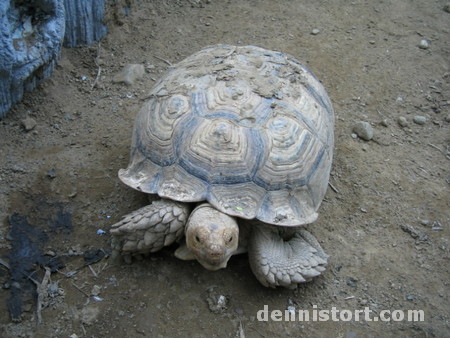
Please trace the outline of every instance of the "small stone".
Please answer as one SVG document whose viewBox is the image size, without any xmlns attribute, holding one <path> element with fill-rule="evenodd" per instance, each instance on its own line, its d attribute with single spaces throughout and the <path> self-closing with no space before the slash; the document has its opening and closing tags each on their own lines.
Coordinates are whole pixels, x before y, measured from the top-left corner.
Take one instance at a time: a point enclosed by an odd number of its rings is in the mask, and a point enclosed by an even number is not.
<svg viewBox="0 0 450 338">
<path fill-rule="evenodd" d="M 55 257 L 56 255 L 56 254 L 53 250 L 49 250 L 45 252 L 45 255 L 52 256 L 50 257 Z"/>
<path fill-rule="evenodd" d="M 384 127 L 388 127 L 389 125 L 389 123 L 387 119 L 383 119 L 380 123 L 380 125 Z"/>
<path fill-rule="evenodd" d="M 113 82 L 118 83 L 124 83 L 130 86 L 134 84 L 136 80 L 140 79 L 145 73 L 145 69 L 143 65 L 139 64 L 128 64 L 117 74 L 113 77 Z"/>
<path fill-rule="evenodd" d="M 296 308 L 293 306 L 291 305 L 287 307 L 287 311 L 293 315 L 295 315 L 296 311 Z"/>
<path fill-rule="evenodd" d="M 32 130 L 36 127 L 37 123 L 33 118 L 28 117 L 22 120 L 21 119 L 21 123 L 24 128 L 27 132 Z"/>
<path fill-rule="evenodd" d="M 47 176 L 52 179 L 56 178 L 56 170 L 53 168 L 47 171 Z"/>
<path fill-rule="evenodd" d="M 408 123 L 405 117 L 401 116 L 399 118 L 398 116 L 397 122 L 401 127 L 405 127 L 409 124 Z"/>
<path fill-rule="evenodd" d="M 355 279 L 351 278 L 348 280 L 347 280 L 346 284 L 351 287 L 354 287 L 354 289 L 357 285 L 357 281 Z"/>
<path fill-rule="evenodd" d="M 318 35 L 321 31 L 318 29 L 313 29 L 311 32 L 312 35 Z"/>
<path fill-rule="evenodd" d="M 69 113 L 65 114 L 63 118 L 66 120 L 70 121 L 74 120 L 74 118 L 72 114 L 67 114 Z"/>
<path fill-rule="evenodd" d="M 98 296 L 100 294 L 101 288 L 100 286 L 96 285 L 94 285 L 91 290 L 91 295 L 94 296 Z"/>
<path fill-rule="evenodd" d="M 68 195 L 68 197 L 73 198 L 77 195 L 77 189 L 75 187 L 71 190 L 73 191 Z"/>
<path fill-rule="evenodd" d="M 449 114 L 445 117 L 445 121 L 450 123 L 450 114 Z"/>
<path fill-rule="evenodd" d="M 357 134 L 360 138 L 366 141 L 372 140 L 373 136 L 373 128 L 368 122 L 358 121 L 353 128 L 353 132 Z"/>
<path fill-rule="evenodd" d="M 50 295 L 58 295 L 60 290 L 59 287 L 59 282 L 54 282 L 49 285 L 48 284 L 47 290 Z"/>
<path fill-rule="evenodd" d="M 432 230 L 435 231 L 442 231 L 443 229 L 440 222 L 438 221 L 434 221 L 432 225 Z"/>
<path fill-rule="evenodd" d="M 419 125 L 424 125 L 426 122 L 427 121 L 426 117 L 422 116 L 418 116 L 420 115 L 413 117 L 413 122 Z"/>
<path fill-rule="evenodd" d="M 414 297 L 410 295 L 408 296 L 407 297 L 408 302 L 409 301 L 413 301 L 414 299 Z"/>
<path fill-rule="evenodd" d="M 428 49 L 430 46 L 429 42 L 426 40 L 424 39 L 420 41 L 419 46 L 420 49 Z"/>
<path fill-rule="evenodd" d="M 448 5 L 445 5 L 443 9 L 445 12 L 450 13 L 450 4 L 446 4 Z"/>
</svg>

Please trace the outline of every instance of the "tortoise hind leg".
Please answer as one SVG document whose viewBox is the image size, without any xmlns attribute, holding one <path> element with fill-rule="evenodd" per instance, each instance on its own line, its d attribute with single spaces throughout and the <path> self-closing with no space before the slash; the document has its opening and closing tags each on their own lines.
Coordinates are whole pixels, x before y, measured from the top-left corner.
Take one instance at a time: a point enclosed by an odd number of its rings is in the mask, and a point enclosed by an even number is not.
<svg viewBox="0 0 450 338">
<path fill-rule="evenodd" d="M 132 255 L 136 255 L 159 251 L 162 247 L 170 245 L 180 238 L 184 235 L 184 228 L 189 211 L 189 207 L 185 204 L 176 202 L 169 200 L 162 199 L 156 201 L 125 216 L 121 221 L 114 224 L 111 228 L 113 257 L 122 256 L 126 262 L 131 262 Z"/>
<path fill-rule="evenodd" d="M 323 250 L 315 237 L 305 230 L 301 228 L 291 228 L 283 230 L 284 228 L 260 224 L 254 224 L 249 240 L 249 259 L 251 268 L 256 277 L 264 286 L 271 287 L 282 286 L 290 288 L 295 288 L 298 283 L 306 282 L 319 275 L 324 271 L 327 263 L 328 256 Z"/>
</svg>

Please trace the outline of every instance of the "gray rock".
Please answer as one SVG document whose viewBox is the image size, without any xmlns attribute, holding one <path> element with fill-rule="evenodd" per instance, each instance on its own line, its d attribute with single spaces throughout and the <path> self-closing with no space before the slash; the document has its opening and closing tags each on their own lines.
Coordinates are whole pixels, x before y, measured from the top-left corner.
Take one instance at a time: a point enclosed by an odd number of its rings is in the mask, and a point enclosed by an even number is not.
<svg viewBox="0 0 450 338">
<path fill-rule="evenodd" d="M 410 234 L 410 236 L 420 242 L 423 242 L 428 240 L 428 236 L 425 232 L 421 231 L 414 227 L 410 225 L 406 224 L 400 224 L 401 229 L 405 232 L 409 234 Z"/>
<path fill-rule="evenodd" d="M 388 127 L 389 125 L 389 121 L 387 119 L 383 119 L 380 123 L 380 125 L 384 127 Z"/>
<path fill-rule="evenodd" d="M 398 116 L 397 123 L 402 127 L 406 127 L 408 124 L 408 122 L 405 117 L 401 116 L 399 118 Z"/>
<path fill-rule="evenodd" d="M 145 73 L 145 69 L 143 65 L 139 64 L 128 64 L 117 74 L 113 77 L 113 82 L 120 83 L 124 83 L 128 85 L 133 85 L 137 79 L 141 78 Z"/>
<path fill-rule="evenodd" d="M 424 219 L 419 222 L 424 226 L 428 226 L 430 223 L 430 221 L 426 219 Z"/>
<path fill-rule="evenodd" d="M 107 28 L 103 21 L 105 10 L 105 0 L 37 0 L 7 1 L 0 1 L 0 118 L 7 114 L 10 108 L 23 97 L 24 92 L 33 90 L 37 84 L 51 76 L 56 62 L 60 57 L 62 43 L 69 47 L 91 43 L 107 34 Z"/>
<path fill-rule="evenodd" d="M 423 39 L 424 40 L 421 40 L 418 46 L 421 49 L 428 49 L 430 46 L 429 42 L 427 40 Z"/>
<path fill-rule="evenodd" d="M 321 31 L 318 29 L 313 29 L 311 32 L 312 35 L 318 35 Z"/>
<path fill-rule="evenodd" d="M 4 116 L 11 106 L 22 98 L 25 91 L 31 91 L 40 82 L 50 76 L 59 57 L 64 33 L 64 8 L 61 0 L 37 0 L 35 1 L 0 1 L 0 103 L 0 117 Z"/>
<path fill-rule="evenodd" d="M 28 117 L 22 120 L 21 119 L 21 123 L 24 128 L 27 132 L 32 130 L 36 127 L 37 123 L 33 118 Z"/>
<path fill-rule="evenodd" d="M 373 137 L 373 128 L 368 122 L 358 121 L 353 128 L 353 132 L 359 136 L 357 137 L 359 137 L 364 140 L 367 141 L 371 140 Z"/>
<path fill-rule="evenodd" d="M 65 27 L 64 46 L 71 47 L 82 45 L 88 45 L 104 36 L 107 32 L 107 27 L 104 23 L 105 5 L 105 0 L 63 0 L 66 14 L 65 15 Z"/>
<path fill-rule="evenodd" d="M 427 120 L 426 117 L 422 116 L 416 116 L 413 118 L 413 122 L 419 125 L 423 125 L 425 124 Z"/>
<path fill-rule="evenodd" d="M 53 168 L 47 171 L 47 177 L 48 177 L 52 179 L 56 178 L 57 174 L 56 175 L 56 170 Z"/>
</svg>

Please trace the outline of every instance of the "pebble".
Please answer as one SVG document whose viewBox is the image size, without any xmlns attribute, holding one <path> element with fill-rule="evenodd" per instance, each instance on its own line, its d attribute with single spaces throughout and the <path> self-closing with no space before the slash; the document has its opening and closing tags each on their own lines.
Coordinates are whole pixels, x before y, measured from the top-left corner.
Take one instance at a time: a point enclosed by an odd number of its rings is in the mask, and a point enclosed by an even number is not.
<svg viewBox="0 0 450 338">
<path fill-rule="evenodd" d="M 313 29 L 311 32 L 312 35 L 318 35 L 321 31 L 318 29 Z"/>
<path fill-rule="evenodd" d="M 449 114 L 445 117 L 445 121 L 450 123 L 450 114 Z"/>
<path fill-rule="evenodd" d="M 450 4 L 446 4 L 448 5 L 445 5 L 443 9 L 445 12 L 450 13 Z"/>
<path fill-rule="evenodd" d="M 99 295 L 101 291 L 101 287 L 97 285 L 94 285 L 91 290 L 91 295 L 93 296 L 97 296 Z"/>
<path fill-rule="evenodd" d="M 425 219 L 421 220 L 420 223 L 424 226 L 428 226 L 430 222 L 429 220 Z"/>
<path fill-rule="evenodd" d="M 132 85 L 145 74 L 145 69 L 143 65 L 139 64 L 128 64 L 117 74 L 113 77 L 113 82 L 118 83 L 124 83 L 131 86 Z"/>
<path fill-rule="evenodd" d="M 355 288 L 357 285 L 357 281 L 351 278 L 345 283 L 349 286 Z"/>
<path fill-rule="evenodd" d="M 380 125 L 384 127 L 388 127 L 389 125 L 389 121 L 387 119 L 383 119 L 380 123 Z"/>
<path fill-rule="evenodd" d="M 364 140 L 367 141 L 371 140 L 373 137 L 373 128 L 368 122 L 358 121 L 353 128 L 353 132 L 359 137 Z"/>
<path fill-rule="evenodd" d="M 413 117 L 413 122 L 419 125 L 424 125 L 426 122 L 427 121 L 426 117 L 422 116 L 418 116 L 420 115 Z"/>
<path fill-rule="evenodd" d="M 405 127 L 409 124 L 408 123 L 405 117 L 401 116 L 399 118 L 398 116 L 397 122 L 401 127 Z"/>
<path fill-rule="evenodd" d="M 22 120 L 21 119 L 21 123 L 24 128 L 27 132 L 32 130 L 36 127 L 37 123 L 33 118 L 28 117 Z"/>
<path fill-rule="evenodd" d="M 292 315 L 295 315 L 296 311 L 296 308 L 293 306 L 291 305 L 287 307 L 287 311 Z"/>
<path fill-rule="evenodd" d="M 426 40 L 424 39 L 420 41 L 419 46 L 420 49 L 428 49 L 430 46 L 429 42 Z"/>
<path fill-rule="evenodd" d="M 53 168 L 47 171 L 47 176 L 52 179 L 56 178 L 57 174 L 56 175 L 56 170 Z"/>
</svg>

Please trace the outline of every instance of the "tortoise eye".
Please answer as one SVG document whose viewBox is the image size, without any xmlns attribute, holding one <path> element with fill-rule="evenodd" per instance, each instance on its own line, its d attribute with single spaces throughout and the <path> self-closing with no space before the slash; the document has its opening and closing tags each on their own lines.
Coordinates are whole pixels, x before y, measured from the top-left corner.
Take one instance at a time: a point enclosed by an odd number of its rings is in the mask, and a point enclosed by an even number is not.
<svg viewBox="0 0 450 338">
<path fill-rule="evenodd" d="M 228 243 L 231 243 L 233 239 L 233 236 L 230 236 L 228 240 Z"/>
<path fill-rule="evenodd" d="M 195 238 L 195 239 L 199 244 L 201 242 L 199 236 L 196 235 Z"/>
</svg>

